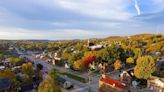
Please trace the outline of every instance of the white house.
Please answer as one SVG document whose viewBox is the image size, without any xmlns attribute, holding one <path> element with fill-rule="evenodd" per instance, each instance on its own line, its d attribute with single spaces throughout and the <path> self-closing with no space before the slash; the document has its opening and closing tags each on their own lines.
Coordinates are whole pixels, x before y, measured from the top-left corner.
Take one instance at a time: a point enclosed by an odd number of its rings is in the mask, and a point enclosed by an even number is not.
<svg viewBox="0 0 164 92">
<path fill-rule="evenodd" d="M 151 76 L 147 81 L 147 87 L 155 92 L 164 92 L 164 78 L 162 78 Z"/>
<path fill-rule="evenodd" d="M 5 66 L 0 66 L 0 70 L 4 70 Z"/>
</svg>

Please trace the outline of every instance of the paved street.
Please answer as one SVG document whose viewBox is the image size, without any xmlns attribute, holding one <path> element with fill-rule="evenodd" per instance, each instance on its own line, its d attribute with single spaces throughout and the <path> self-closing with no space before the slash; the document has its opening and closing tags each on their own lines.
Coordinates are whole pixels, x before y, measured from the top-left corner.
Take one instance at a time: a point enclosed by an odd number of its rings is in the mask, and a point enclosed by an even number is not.
<svg viewBox="0 0 164 92">
<path fill-rule="evenodd" d="M 49 71 L 47 70 L 56 69 L 63 72 L 67 72 L 71 74 L 80 76 L 81 77 L 89 79 L 88 78 L 91 80 L 89 83 L 84 83 L 68 78 L 64 78 L 67 80 L 71 82 L 72 82 L 75 87 L 75 88 L 79 89 L 77 88 L 91 88 L 91 92 L 97 92 L 98 88 L 98 82 L 99 78 L 95 76 L 90 76 L 86 73 L 81 73 L 73 71 L 68 71 L 68 69 L 63 68 L 65 67 L 60 67 L 49 64 L 39 59 L 37 59 L 31 56 L 27 55 L 23 55 L 23 56 L 27 58 L 31 61 L 34 62 L 35 65 L 40 64 L 42 64 L 44 66 L 44 70 Z M 23 54 L 17 47 L 16 49 L 17 53 L 22 55 Z M 75 90 L 74 92 L 76 92 Z"/>
<path fill-rule="evenodd" d="M 99 78 L 91 76 L 88 76 L 87 73 L 83 74 L 82 74 L 75 72 L 72 71 L 70 72 L 66 69 L 64 67 L 60 67 L 56 66 L 46 63 L 43 61 L 39 59 L 34 58 L 31 56 L 25 55 L 23 56 L 34 62 L 36 66 L 36 64 L 42 64 L 44 66 L 44 70 L 48 70 L 47 71 L 52 69 L 56 69 L 63 72 L 67 72 L 72 74 L 77 75 L 81 77 L 86 78 L 90 77 L 90 78 L 92 81 L 91 82 L 86 84 L 87 83 L 82 83 L 78 81 L 68 78 L 64 78 L 67 80 L 71 82 L 76 86 L 74 87 L 80 88 L 89 87 L 90 86 L 93 91 L 91 92 L 96 92 L 98 89 L 98 82 Z"/>
</svg>

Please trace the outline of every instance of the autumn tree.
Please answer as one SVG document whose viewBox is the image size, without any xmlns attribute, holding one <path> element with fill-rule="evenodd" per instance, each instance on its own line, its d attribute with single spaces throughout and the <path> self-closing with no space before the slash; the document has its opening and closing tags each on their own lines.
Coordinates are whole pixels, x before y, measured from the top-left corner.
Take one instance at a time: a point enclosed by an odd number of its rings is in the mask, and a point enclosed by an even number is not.
<svg viewBox="0 0 164 92">
<path fill-rule="evenodd" d="M 142 52 L 140 48 L 135 48 L 133 52 L 134 54 L 134 58 L 137 59 L 137 58 L 142 56 Z"/>
<path fill-rule="evenodd" d="M 2 78 L 6 77 L 12 80 L 12 81 L 16 81 L 16 76 L 14 72 L 13 73 L 10 69 L 6 69 L 2 71 L 0 71 L 0 78 Z"/>
<path fill-rule="evenodd" d="M 96 60 L 96 55 L 92 54 L 89 55 L 82 58 L 82 62 L 83 62 L 85 67 L 88 68 L 89 64 Z"/>
<path fill-rule="evenodd" d="M 22 72 L 26 75 L 27 75 L 30 81 L 32 80 L 32 76 L 34 72 L 33 66 L 32 63 L 29 62 L 22 65 Z"/>
<path fill-rule="evenodd" d="M 84 66 L 84 62 L 81 60 L 76 60 L 78 61 L 74 62 L 73 67 L 75 70 L 81 70 L 85 69 Z"/>
<path fill-rule="evenodd" d="M 83 48 L 83 44 L 77 44 L 75 47 L 75 49 L 81 51 Z"/>
<path fill-rule="evenodd" d="M 130 57 L 126 59 L 126 63 L 130 64 L 134 64 L 134 60 L 133 57 Z"/>
<path fill-rule="evenodd" d="M 5 70 L 0 71 L 0 79 L 3 78 L 9 78 L 12 84 L 12 88 L 13 86 L 12 91 L 15 92 L 16 92 L 16 89 L 20 83 L 17 79 L 15 73 L 9 69 L 5 69 Z"/>
<path fill-rule="evenodd" d="M 123 63 L 119 60 L 116 60 L 114 64 L 115 71 L 116 70 L 117 70 L 121 68 L 122 64 Z"/>
<path fill-rule="evenodd" d="M 70 54 L 66 52 L 62 52 L 64 53 L 62 55 L 63 59 L 68 60 L 70 56 Z"/>
<path fill-rule="evenodd" d="M 57 51 L 57 57 L 62 57 L 62 52 L 63 52 L 61 48 Z"/>
<path fill-rule="evenodd" d="M 39 84 L 38 91 L 39 92 L 61 92 L 61 91 L 57 83 L 51 76 L 47 76 L 47 77 L 43 82 Z"/>
<path fill-rule="evenodd" d="M 81 59 L 83 57 L 83 53 L 73 53 L 69 58 L 68 60 L 70 64 L 74 64 L 72 63 L 75 62 L 77 60 Z"/>
<path fill-rule="evenodd" d="M 20 62 L 22 60 L 20 58 L 16 57 L 10 57 L 9 60 L 10 63 L 14 65 Z"/>
<path fill-rule="evenodd" d="M 134 73 L 137 78 L 141 79 L 145 79 L 149 78 L 154 71 L 155 71 L 155 67 L 156 65 L 154 60 L 153 57 L 149 56 L 141 56 L 143 57 L 139 57 L 137 60 L 137 64 L 134 69 Z"/>
</svg>

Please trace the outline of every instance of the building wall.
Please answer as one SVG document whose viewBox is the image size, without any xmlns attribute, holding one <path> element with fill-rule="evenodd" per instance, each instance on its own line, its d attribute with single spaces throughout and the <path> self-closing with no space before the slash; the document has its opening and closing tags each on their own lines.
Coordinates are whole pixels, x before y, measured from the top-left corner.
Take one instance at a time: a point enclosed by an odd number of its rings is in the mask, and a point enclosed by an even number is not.
<svg viewBox="0 0 164 92">
<path fill-rule="evenodd" d="M 130 76 L 129 77 L 127 73 L 123 73 L 123 75 L 122 73 L 120 77 L 122 78 L 120 78 L 122 82 L 128 85 L 131 85 L 132 81 L 132 78 Z"/>
<path fill-rule="evenodd" d="M 109 84 L 105 83 L 100 80 L 99 81 L 99 90 L 100 88 L 99 92 L 106 92 L 104 91 L 109 92 L 129 92 L 127 90 L 121 89 L 113 86 Z"/>
<path fill-rule="evenodd" d="M 158 86 L 156 86 L 156 84 L 152 82 L 148 81 L 147 87 L 152 90 L 156 92 L 164 92 L 164 88 L 162 88 Z"/>
</svg>

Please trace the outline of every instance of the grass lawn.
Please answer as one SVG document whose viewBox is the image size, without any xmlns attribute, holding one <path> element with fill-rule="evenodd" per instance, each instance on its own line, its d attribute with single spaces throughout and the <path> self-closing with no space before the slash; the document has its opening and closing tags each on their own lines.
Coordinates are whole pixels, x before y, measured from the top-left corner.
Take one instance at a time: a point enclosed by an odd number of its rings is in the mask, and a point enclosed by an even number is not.
<svg viewBox="0 0 164 92">
<path fill-rule="evenodd" d="M 85 78 L 80 77 L 69 73 L 63 72 L 59 73 L 59 74 L 68 76 L 69 78 L 79 81 L 83 83 L 87 83 L 86 82 Z"/>
<path fill-rule="evenodd" d="M 54 69 L 48 72 L 53 75 L 54 74 L 66 75 L 68 77 L 75 80 L 79 81 L 83 83 L 87 83 L 86 82 L 85 78 L 79 77 L 81 76 L 74 75 L 66 72 L 62 72 L 58 70 Z"/>
</svg>

